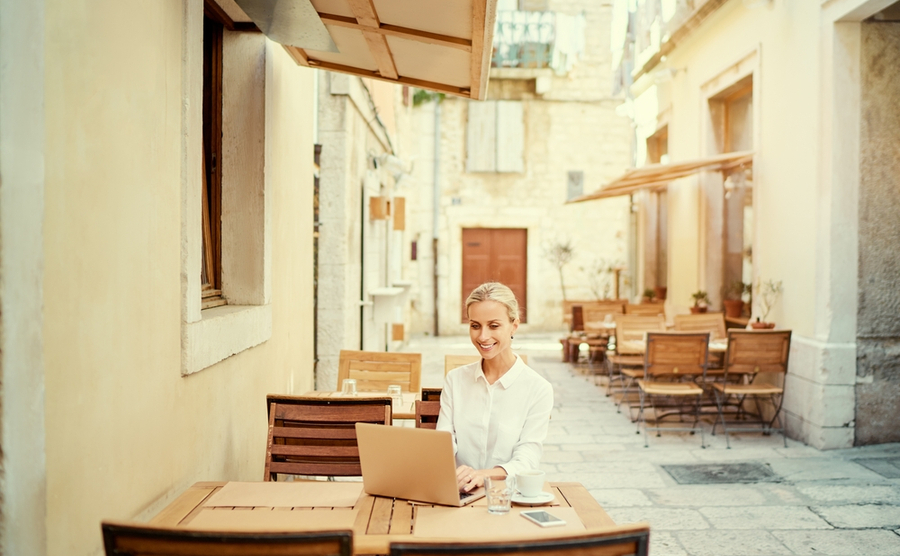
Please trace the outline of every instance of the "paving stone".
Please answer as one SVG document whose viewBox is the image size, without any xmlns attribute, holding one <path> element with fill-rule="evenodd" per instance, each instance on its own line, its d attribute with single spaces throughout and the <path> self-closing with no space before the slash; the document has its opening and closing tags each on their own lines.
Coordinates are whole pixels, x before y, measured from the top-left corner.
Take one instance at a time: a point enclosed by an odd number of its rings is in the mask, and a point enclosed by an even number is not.
<svg viewBox="0 0 900 556">
<path fill-rule="evenodd" d="M 674 534 L 691 556 L 765 556 L 788 555 L 794 554 L 782 542 L 765 530 L 749 530 L 729 531 L 712 530 L 708 531 L 681 531 Z"/>
<path fill-rule="evenodd" d="M 561 472 L 569 472 L 574 473 L 602 471 L 606 467 L 597 462 L 581 462 L 583 463 L 560 464 L 558 467 Z M 650 463 L 646 462 L 638 462 L 628 466 L 627 471 L 638 473 L 658 473 L 657 467 Z"/>
<path fill-rule="evenodd" d="M 706 507 L 699 510 L 716 529 L 764 529 L 768 530 L 791 529 L 829 529 L 833 527 L 808 508 L 804 507 L 756 506 L 754 507 Z"/>
<path fill-rule="evenodd" d="M 755 489 L 741 486 L 727 485 L 698 485 L 682 486 L 678 485 L 661 489 L 650 489 L 645 492 L 655 505 L 687 507 L 726 506 L 746 505 L 751 506 L 764 504 L 766 500 L 765 496 Z"/>
<path fill-rule="evenodd" d="M 695 510 L 675 509 L 648 507 L 642 508 L 610 508 L 607 512 L 616 523 L 625 524 L 645 521 L 650 523 L 652 536 L 654 531 L 701 530 L 710 529 L 709 524 L 700 513 Z"/>
<path fill-rule="evenodd" d="M 634 489 L 612 488 L 614 489 L 593 489 L 589 491 L 598 502 L 606 509 L 616 507 L 649 506 L 654 505 L 642 490 Z"/>
<path fill-rule="evenodd" d="M 679 543 L 673 533 L 656 531 L 651 529 L 650 540 L 650 548 L 649 552 L 654 556 L 689 556 L 690 554 Z"/>
<path fill-rule="evenodd" d="M 819 506 L 810 508 L 835 527 L 847 529 L 900 527 L 900 507 L 892 505 L 880 505 L 869 504 L 863 505 Z"/>
<path fill-rule="evenodd" d="M 801 555 L 832 556 L 897 556 L 900 552 L 900 536 L 889 531 L 878 529 L 866 530 L 795 531 L 775 531 L 771 534 L 796 554 Z"/>
<path fill-rule="evenodd" d="M 769 461 L 773 470 L 785 480 L 791 482 L 831 480 L 840 479 L 859 479 L 879 482 L 885 478 L 872 471 L 858 464 L 840 459 L 820 458 L 809 459 L 803 458 L 796 459 L 782 459 Z"/>
<path fill-rule="evenodd" d="M 561 469 L 559 475 L 581 482 L 588 489 L 623 488 L 660 488 L 665 485 L 658 473 L 605 472 L 593 473 L 573 473 L 562 470 Z"/>
<path fill-rule="evenodd" d="M 553 451 L 544 451 L 541 461 L 549 463 L 557 463 L 580 462 L 584 461 L 584 458 L 581 452 L 573 451 L 564 451 L 557 450 Z"/>
<path fill-rule="evenodd" d="M 859 485 L 803 484 L 797 486 L 797 490 L 806 496 L 816 501 L 825 502 L 870 503 L 882 502 L 900 505 L 900 488 L 887 485 Z"/>
</svg>

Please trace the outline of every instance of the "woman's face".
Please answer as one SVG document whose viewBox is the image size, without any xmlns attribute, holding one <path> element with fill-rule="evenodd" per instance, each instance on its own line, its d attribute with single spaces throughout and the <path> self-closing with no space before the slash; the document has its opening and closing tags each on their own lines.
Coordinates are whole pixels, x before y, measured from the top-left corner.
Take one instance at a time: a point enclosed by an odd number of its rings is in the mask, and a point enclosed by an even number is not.
<svg viewBox="0 0 900 556">
<path fill-rule="evenodd" d="M 506 306 L 491 299 L 471 304 L 468 309 L 468 313 L 470 321 L 470 337 L 473 344 L 484 359 L 492 359 L 510 347 L 512 337 L 518 326 L 518 322 L 510 322 Z"/>
</svg>

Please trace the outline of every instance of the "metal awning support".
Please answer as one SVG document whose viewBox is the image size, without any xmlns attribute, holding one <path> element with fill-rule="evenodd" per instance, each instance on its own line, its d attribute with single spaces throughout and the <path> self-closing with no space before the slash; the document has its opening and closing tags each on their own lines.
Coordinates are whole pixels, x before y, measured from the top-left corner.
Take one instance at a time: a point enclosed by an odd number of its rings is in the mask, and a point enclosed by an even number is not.
<svg viewBox="0 0 900 556">
<path fill-rule="evenodd" d="M 736 169 L 752 165 L 754 151 L 742 151 L 717 155 L 700 159 L 682 162 L 665 164 L 653 164 L 629 170 L 619 177 L 594 192 L 577 197 L 568 201 L 567 204 L 632 194 L 637 191 L 646 189 L 651 190 L 665 189 L 671 181 L 705 171 L 715 171 L 730 172 Z"/>
</svg>

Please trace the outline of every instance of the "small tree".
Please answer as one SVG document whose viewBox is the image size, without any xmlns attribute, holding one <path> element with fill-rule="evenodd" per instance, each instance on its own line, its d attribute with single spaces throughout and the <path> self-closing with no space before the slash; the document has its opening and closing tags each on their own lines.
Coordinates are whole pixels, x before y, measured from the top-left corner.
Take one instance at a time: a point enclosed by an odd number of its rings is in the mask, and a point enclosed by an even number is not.
<svg viewBox="0 0 900 556">
<path fill-rule="evenodd" d="M 566 301 L 566 294 L 563 269 L 571 261 L 574 256 L 574 249 L 569 240 L 564 242 L 555 242 L 544 248 L 545 256 L 557 269 L 559 276 L 563 300 Z"/>
<path fill-rule="evenodd" d="M 754 299 L 756 299 L 760 314 L 758 316 L 762 322 L 767 322 L 766 320 L 768 315 L 783 292 L 783 284 L 782 280 L 776 281 L 770 279 L 765 281 L 759 278 L 754 287 Z"/>
<path fill-rule="evenodd" d="M 596 259 L 592 265 L 587 267 L 581 267 L 581 270 L 587 275 L 588 281 L 588 285 L 591 291 L 598 300 L 607 299 L 611 298 L 614 282 L 615 270 L 622 264 L 606 259 Z"/>
</svg>

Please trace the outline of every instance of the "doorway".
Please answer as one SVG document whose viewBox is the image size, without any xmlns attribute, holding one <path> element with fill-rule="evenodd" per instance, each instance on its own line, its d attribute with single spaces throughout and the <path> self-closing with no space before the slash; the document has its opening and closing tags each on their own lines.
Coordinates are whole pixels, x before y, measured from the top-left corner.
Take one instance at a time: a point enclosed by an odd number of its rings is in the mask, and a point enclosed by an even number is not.
<svg viewBox="0 0 900 556">
<path fill-rule="evenodd" d="M 509 286 L 518 300 L 520 312 L 520 322 L 527 323 L 527 229 L 464 228 L 462 232 L 462 263 L 461 322 L 468 322 L 465 303 L 468 296 L 473 290 L 484 282 L 497 281 Z"/>
</svg>

